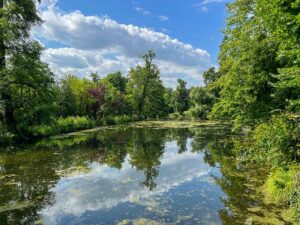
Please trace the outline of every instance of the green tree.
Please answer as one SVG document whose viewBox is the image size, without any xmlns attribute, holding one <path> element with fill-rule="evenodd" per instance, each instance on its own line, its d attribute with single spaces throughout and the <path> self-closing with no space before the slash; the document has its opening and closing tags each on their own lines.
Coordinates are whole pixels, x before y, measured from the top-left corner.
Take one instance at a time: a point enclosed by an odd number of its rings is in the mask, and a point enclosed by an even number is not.
<svg viewBox="0 0 300 225">
<path fill-rule="evenodd" d="M 181 114 L 188 109 L 189 105 L 188 103 L 189 101 L 189 93 L 186 87 L 186 81 L 179 79 L 177 80 L 178 84 L 178 85 L 176 89 L 173 93 L 172 99 L 173 103 L 174 111 L 179 113 Z"/>
<path fill-rule="evenodd" d="M 6 0 L 8 1 L 1 0 L 0 3 L 0 93 L 1 101 L 3 105 L 4 117 L 7 128 L 12 132 L 17 132 L 17 127 L 16 120 L 14 115 L 15 111 L 13 100 L 13 86 L 18 82 L 18 87 L 28 87 L 28 84 L 32 84 L 32 81 L 29 76 L 19 79 L 18 74 L 12 72 L 11 67 L 19 65 L 15 64 L 23 61 L 15 59 L 18 58 L 26 56 L 36 44 L 31 43 L 30 36 L 30 30 L 32 26 L 39 24 L 41 20 L 37 12 L 35 5 L 36 1 L 30 0 L 19 1 L 15 0 Z M 16 60 L 11 63 L 11 59 Z"/>
<path fill-rule="evenodd" d="M 88 91 L 93 87 L 95 87 L 95 83 L 85 78 L 82 79 L 70 74 L 67 75 L 67 76 L 60 81 L 60 85 L 61 97 L 59 103 L 60 101 L 61 114 L 66 116 L 71 115 L 77 115 L 82 116 L 89 115 L 89 108 L 93 101 Z"/>
<path fill-rule="evenodd" d="M 186 116 L 196 119 L 207 119 L 207 117 L 215 101 L 215 97 L 211 94 L 208 92 L 206 87 L 193 87 L 194 88 L 191 88 L 190 94 L 189 96 L 191 104 L 191 108 L 187 111 L 185 112 Z"/>
<path fill-rule="evenodd" d="M 152 63 L 155 57 L 155 53 L 151 50 L 142 56 L 144 62 L 144 66 L 139 65 L 131 69 L 128 76 L 127 92 L 129 95 L 136 112 L 139 116 L 154 117 L 158 115 L 161 115 L 165 108 L 164 95 L 164 88 L 160 79 L 160 72 L 156 64 Z"/>
<path fill-rule="evenodd" d="M 90 76 L 93 82 L 96 84 L 100 81 L 100 77 L 98 73 L 94 72 L 90 74 Z"/>
<path fill-rule="evenodd" d="M 221 97 L 220 96 L 220 90 L 221 90 L 219 86 L 216 81 L 221 77 L 221 73 L 217 72 L 215 69 L 215 67 L 212 67 L 203 73 L 204 82 L 207 88 L 208 92 L 209 92 L 215 96 L 217 98 Z"/>
<path fill-rule="evenodd" d="M 219 102 L 214 106 L 212 115 L 215 117 L 229 119 L 233 120 L 237 126 L 241 126 L 248 125 L 252 126 L 262 121 L 267 121 L 274 112 L 289 110 L 295 113 L 299 113 L 299 96 L 300 92 L 299 79 L 299 67 L 300 61 L 299 46 L 300 34 L 299 29 L 300 25 L 299 16 L 300 9 L 298 0 L 286 1 L 278 1 L 256 0 L 240 1 L 238 0 L 228 5 L 230 16 L 224 33 L 225 35 L 219 56 L 220 69 L 219 71 L 222 75 L 216 82 L 222 89 L 220 93 L 221 97 Z"/>
<path fill-rule="evenodd" d="M 13 109 L 12 117 L 13 117 L 14 124 L 8 124 L 8 127 L 12 126 L 20 136 L 26 136 L 31 134 L 27 132 L 31 126 L 37 126 L 41 124 L 49 124 L 53 122 L 53 117 L 57 111 L 56 98 L 54 90 L 54 77 L 48 66 L 40 61 L 41 47 L 37 42 L 32 42 L 23 50 L 22 54 L 13 55 L 8 62 L 9 68 L 7 72 L 10 79 L 5 85 L 9 85 L 10 95 L 11 96 L 10 103 Z"/>
<path fill-rule="evenodd" d="M 109 82 L 118 90 L 123 93 L 125 92 L 126 88 L 127 81 L 128 81 L 126 77 L 122 76 L 121 72 L 120 71 L 116 71 L 118 72 L 108 74 L 103 80 L 105 80 Z"/>
</svg>

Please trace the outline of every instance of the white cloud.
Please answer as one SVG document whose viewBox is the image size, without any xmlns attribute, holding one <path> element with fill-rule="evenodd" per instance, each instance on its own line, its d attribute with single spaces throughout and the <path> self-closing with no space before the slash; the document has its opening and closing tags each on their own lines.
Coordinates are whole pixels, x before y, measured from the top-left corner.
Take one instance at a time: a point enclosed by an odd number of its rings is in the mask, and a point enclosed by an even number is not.
<svg viewBox="0 0 300 225">
<path fill-rule="evenodd" d="M 219 3 L 228 2 L 231 0 L 201 0 L 200 2 L 193 5 L 196 8 L 203 12 L 207 12 L 209 9 L 207 5 Z"/>
<path fill-rule="evenodd" d="M 169 17 L 164 15 L 159 15 L 158 17 L 161 21 L 165 21 L 169 20 Z"/>
<path fill-rule="evenodd" d="M 205 6 L 201 6 L 200 10 L 201 8 L 201 11 L 206 12 L 208 11 L 208 8 Z"/>
<path fill-rule="evenodd" d="M 138 57 L 151 48 L 157 53 L 157 62 L 160 66 L 161 70 L 162 79 L 167 80 L 171 78 L 175 80 L 179 77 L 186 77 L 189 85 L 201 85 L 201 73 L 211 65 L 209 52 L 181 42 L 163 33 L 146 28 L 135 26 L 131 24 L 125 25 L 106 17 L 90 16 L 86 16 L 79 11 L 75 11 L 68 13 L 63 12 L 53 5 L 54 0 L 48 0 L 50 5 L 47 9 L 42 11 L 41 16 L 45 22 L 41 26 L 36 28 L 34 32 L 35 37 L 42 41 L 54 41 L 62 44 L 63 48 L 51 48 L 46 50 L 43 56 L 44 60 L 49 63 L 56 72 L 76 72 L 77 74 L 84 75 L 92 71 L 97 71 L 102 74 L 120 70 L 125 73 L 131 68 L 129 67 L 136 65 Z M 165 84 L 170 85 L 170 83 Z"/>
<path fill-rule="evenodd" d="M 164 15 L 156 15 L 145 9 L 141 7 L 137 6 L 136 7 L 135 5 L 134 10 L 141 14 L 145 16 L 156 18 L 163 22 L 169 20 L 169 17 Z"/>
<path fill-rule="evenodd" d="M 213 3 L 219 3 L 229 1 L 227 0 L 203 0 L 198 4 L 201 5 L 205 5 Z"/>
<path fill-rule="evenodd" d="M 178 155 L 178 147 L 176 142 L 167 142 L 165 155 L 161 160 L 161 164 L 159 168 L 159 175 L 155 180 L 157 186 L 154 190 L 150 191 L 145 187 L 138 184 L 145 179 L 143 172 L 135 169 L 129 162 L 131 158 L 127 157 L 120 170 L 114 169 L 107 166 L 96 163 L 91 164 L 91 171 L 86 174 L 76 174 L 70 177 L 62 177 L 58 183 L 52 191 L 55 193 L 55 200 L 54 204 L 42 210 L 40 213 L 45 224 L 59 224 L 60 218 L 68 216 L 75 216 L 79 217 L 87 211 L 91 211 L 108 210 L 116 206 L 121 203 L 128 202 L 132 202 L 141 206 L 145 200 L 157 195 L 161 195 L 167 192 L 171 189 L 194 179 L 199 179 L 210 172 L 211 168 L 203 161 L 203 153 L 199 154 L 191 152 L 191 139 L 188 139 L 187 151 Z"/>
<path fill-rule="evenodd" d="M 146 10 L 141 7 L 134 7 L 135 10 L 143 15 L 147 16 L 151 16 L 152 14 L 150 11 Z"/>
</svg>

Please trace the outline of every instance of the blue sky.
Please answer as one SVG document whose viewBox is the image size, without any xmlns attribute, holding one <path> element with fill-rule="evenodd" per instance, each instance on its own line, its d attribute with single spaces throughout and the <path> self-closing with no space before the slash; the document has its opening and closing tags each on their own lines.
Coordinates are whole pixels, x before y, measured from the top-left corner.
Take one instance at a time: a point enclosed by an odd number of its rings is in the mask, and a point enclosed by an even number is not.
<svg viewBox="0 0 300 225">
<path fill-rule="evenodd" d="M 226 0 L 135 0 L 131 1 L 117 0 L 45 0 L 40 7 L 41 12 L 44 22 L 42 26 L 35 29 L 33 33 L 46 47 L 43 58 L 53 69 L 58 76 L 69 72 L 81 76 L 86 76 L 91 72 L 98 72 L 102 77 L 107 73 L 120 70 L 125 76 L 129 69 L 139 63 L 139 56 L 148 49 L 154 49 L 157 54 L 156 62 L 160 68 L 162 79 L 167 86 L 175 87 L 177 78 L 186 79 L 188 86 L 203 85 L 202 72 L 211 66 L 217 65 L 217 57 L 222 37 L 221 31 L 225 27 L 226 13 Z"/>
</svg>

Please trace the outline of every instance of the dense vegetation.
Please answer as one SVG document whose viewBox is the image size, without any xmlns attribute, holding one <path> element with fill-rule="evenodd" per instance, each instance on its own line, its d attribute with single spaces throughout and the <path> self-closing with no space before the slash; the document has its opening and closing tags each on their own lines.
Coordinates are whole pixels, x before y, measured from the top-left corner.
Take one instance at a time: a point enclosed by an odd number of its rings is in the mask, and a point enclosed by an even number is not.
<svg viewBox="0 0 300 225">
<path fill-rule="evenodd" d="M 254 160 L 262 163 L 271 170 L 266 185 L 266 195 L 273 197 L 280 203 L 293 208 L 300 222 L 300 189 L 299 166 L 300 142 L 300 0 L 238 0 L 228 4 L 229 16 L 224 34 L 224 39 L 220 49 L 218 72 L 213 67 L 204 73 L 206 87 L 195 87 L 187 89 L 185 81 L 179 79 L 176 90 L 164 87 L 160 78 L 160 70 L 154 62 L 155 54 L 152 50 L 142 56 L 143 64 L 131 69 L 126 77 L 119 72 L 100 78 L 97 73 L 91 74 L 90 78 L 80 78 L 69 74 L 60 80 L 56 80 L 48 65 L 40 61 L 42 48 L 38 42 L 30 39 L 30 29 L 41 22 L 36 10 L 35 1 L 31 0 L 18 1 L 14 0 L 4 1 L 0 0 L 0 141 L 6 141 L 12 138 L 25 139 L 88 128 L 99 125 L 110 125 L 151 118 L 192 119 L 214 119 L 232 121 L 234 130 L 244 130 L 246 134 L 245 140 L 236 144 L 238 157 L 242 160 Z"/>
<path fill-rule="evenodd" d="M 278 203 L 294 208 L 297 219 L 300 223 L 300 172 L 299 168 L 300 144 L 300 19 L 300 0 L 294 0 L 253 0 L 243 1 L 237 0 L 228 5 L 230 15 L 227 21 L 227 26 L 224 32 L 224 39 L 220 49 L 219 60 L 220 68 L 216 76 L 211 76 L 213 81 L 208 84 L 209 88 L 219 91 L 219 97 L 210 114 L 211 118 L 223 119 L 232 121 L 235 129 L 246 129 L 253 131 L 247 134 L 246 141 L 237 145 L 237 154 L 240 158 L 257 161 L 270 168 L 270 174 L 265 185 L 265 194 Z"/>
<path fill-rule="evenodd" d="M 155 54 L 151 49 L 141 57 L 144 63 L 132 68 L 125 77 L 118 71 L 101 78 L 97 73 L 93 73 L 87 78 L 80 78 L 71 74 L 67 74 L 58 81 L 47 65 L 40 60 L 40 56 L 43 49 L 37 41 L 30 39 L 30 28 L 42 22 L 36 10 L 35 0 L 27 0 L 21 3 L 13 0 L 10 1 L 0 1 L 0 15 L 1 31 L 0 42 L 1 46 L 0 81 L 0 142 L 23 139 L 27 140 L 36 137 L 47 136 L 64 132 L 69 132 L 101 125 L 121 124 L 132 121 L 150 118 L 197 118 L 206 119 L 214 98 L 210 94 L 206 94 L 205 88 L 194 88 L 189 91 L 186 87 L 186 82 L 180 79 L 178 81 L 178 87 L 174 90 L 164 87 L 160 78 L 160 70 L 154 62 Z M 201 97 L 202 93 L 206 96 Z"/>
</svg>

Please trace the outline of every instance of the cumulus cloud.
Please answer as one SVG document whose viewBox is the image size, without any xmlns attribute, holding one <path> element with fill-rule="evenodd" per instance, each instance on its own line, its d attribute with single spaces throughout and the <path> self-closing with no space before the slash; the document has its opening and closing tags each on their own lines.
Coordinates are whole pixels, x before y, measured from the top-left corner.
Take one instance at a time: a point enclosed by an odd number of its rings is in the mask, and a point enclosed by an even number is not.
<svg viewBox="0 0 300 225">
<path fill-rule="evenodd" d="M 201 74 L 211 65 L 209 52 L 196 48 L 171 37 L 163 33 L 152 30 L 147 28 L 135 26 L 131 24 L 122 24 L 112 19 L 105 17 L 91 16 L 87 16 L 79 11 L 75 11 L 68 13 L 63 12 L 53 5 L 56 0 L 48 0 L 48 8 L 42 11 L 41 15 L 44 21 L 43 25 L 35 29 L 34 34 L 39 40 L 54 41 L 60 43 L 67 47 L 61 48 L 51 48 L 46 50 L 43 59 L 51 65 L 56 71 L 65 72 L 75 71 L 83 75 L 91 71 L 97 71 L 104 74 L 118 70 L 126 73 L 130 67 L 136 65 L 138 57 L 151 48 L 157 53 L 157 63 L 166 69 L 161 70 L 163 80 L 168 80 L 172 75 L 169 71 L 173 71 L 173 80 L 183 76 L 187 77 L 188 84 L 200 85 L 201 78 Z"/>
<path fill-rule="evenodd" d="M 108 210 L 117 206 L 121 203 L 128 202 L 132 202 L 141 206 L 144 200 L 167 192 L 171 189 L 195 179 L 199 179 L 210 172 L 211 168 L 203 162 L 203 154 L 197 154 L 192 152 L 191 143 L 191 139 L 188 139 L 187 151 L 178 155 L 178 147 L 175 141 L 166 143 L 164 156 L 161 160 L 161 164 L 159 170 L 159 175 L 155 180 L 157 186 L 154 190 L 150 191 L 145 187 L 141 186 L 139 183 L 145 179 L 143 172 L 135 169 L 131 166 L 129 157 L 127 157 L 120 170 L 114 169 L 107 166 L 96 163 L 91 164 L 91 171 L 86 174 L 76 174 L 71 177 L 62 177 L 58 183 L 52 191 L 55 193 L 55 203 L 47 208 L 43 209 L 41 212 L 44 224 L 59 224 L 58 222 L 63 217 L 72 216 L 79 217 L 87 211 L 94 212 L 92 211 Z"/>
</svg>

